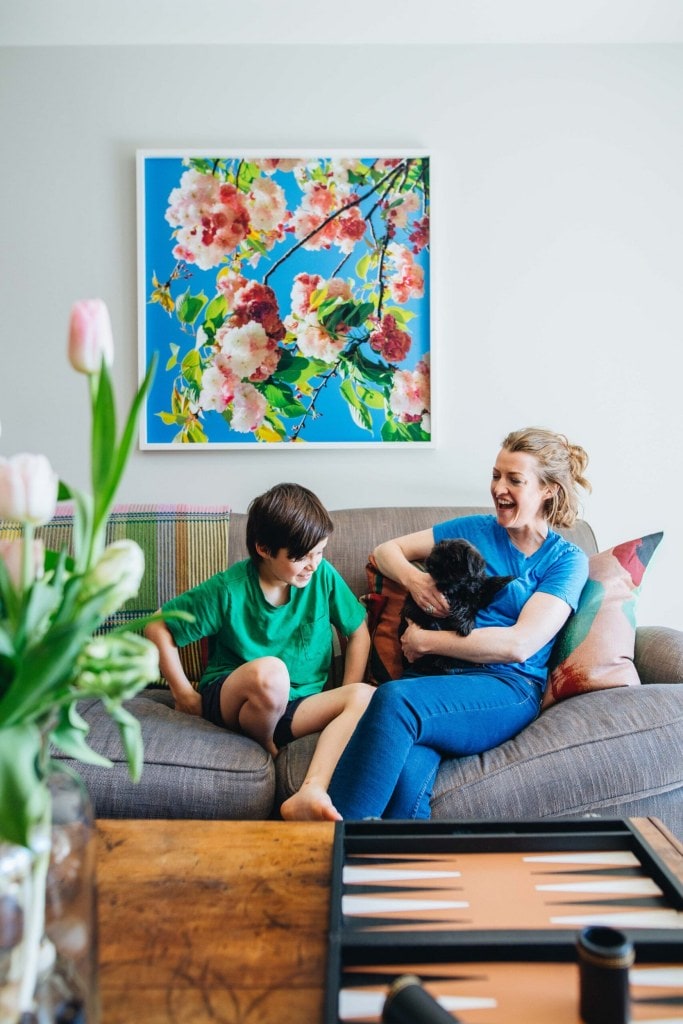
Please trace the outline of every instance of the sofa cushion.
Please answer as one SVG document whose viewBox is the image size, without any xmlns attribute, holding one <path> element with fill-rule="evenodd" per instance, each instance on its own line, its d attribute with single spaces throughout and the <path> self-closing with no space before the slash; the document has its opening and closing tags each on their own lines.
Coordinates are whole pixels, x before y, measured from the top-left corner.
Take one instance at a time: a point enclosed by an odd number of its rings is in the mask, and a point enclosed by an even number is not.
<svg viewBox="0 0 683 1024">
<path fill-rule="evenodd" d="M 549 708 L 518 735 L 498 747 L 481 754 L 442 762 L 432 797 L 433 817 L 460 819 L 526 819 L 593 814 L 616 815 L 634 813 L 629 809 L 657 795 L 678 793 L 677 813 L 666 822 L 673 829 L 683 826 L 683 705 L 679 686 L 663 684 L 583 694 Z"/>
<path fill-rule="evenodd" d="M 400 678 L 403 673 L 403 666 L 398 632 L 402 610 L 407 594 L 406 590 L 399 584 L 382 574 L 375 561 L 374 556 L 370 555 L 366 568 L 368 587 L 368 593 L 362 597 L 368 612 L 368 626 L 371 638 L 371 648 L 368 662 L 367 679 L 371 683 L 380 684 L 392 679 Z"/>
<path fill-rule="evenodd" d="M 618 545 L 590 557 L 588 578 L 575 613 L 569 619 L 558 635 L 549 661 L 549 678 L 543 704 L 544 708 L 560 700 L 591 690 L 637 685 L 641 682 L 633 662 L 636 630 L 635 607 L 646 569 L 663 535 L 659 532 Z"/>
<path fill-rule="evenodd" d="M 683 703 L 678 685 L 654 685 L 585 694 L 551 707 L 514 738 L 482 754 L 443 760 L 437 775 L 431 805 L 433 818 L 457 820 L 518 820 L 591 814 L 618 817 L 633 814 L 651 814 L 658 805 L 667 824 L 682 835 L 683 821 Z M 293 742 L 276 757 L 276 807 L 301 786 L 317 737 L 311 735 Z"/>
<path fill-rule="evenodd" d="M 106 544 L 125 538 L 137 542 L 145 554 L 145 571 L 139 593 L 108 619 L 105 628 L 114 628 L 141 616 L 152 614 L 164 602 L 227 567 L 230 514 L 228 506 L 154 505 L 117 505 L 112 509 L 106 529 Z M 69 503 L 61 503 L 52 521 L 36 531 L 49 550 L 71 549 L 73 506 Z M 193 681 L 199 681 L 207 655 L 207 640 L 201 640 L 180 649 L 180 658 L 188 678 Z"/>
<path fill-rule="evenodd" d="M 92 748 L 114 762 L 111 768 L 86 765 L 55 753 L 57 759 L 71 766 L 83 779 L 91 794 L 96 815 L 100 817 L 167 818 L 264 819 L 271 815 L 275 788 L 275 772 L 271 756 L 255 741 L 220 728 L 200 718 L 174 711 L 168 690 L 146 690 L 125 705 L 140 723 L 144 747 L 143 773 L 138 784 L 131 781 L 117 728 L 98 701 L 88 700 L 79 704 L 79 711 L 91 728 L 86 740 Z"/>
</svg>

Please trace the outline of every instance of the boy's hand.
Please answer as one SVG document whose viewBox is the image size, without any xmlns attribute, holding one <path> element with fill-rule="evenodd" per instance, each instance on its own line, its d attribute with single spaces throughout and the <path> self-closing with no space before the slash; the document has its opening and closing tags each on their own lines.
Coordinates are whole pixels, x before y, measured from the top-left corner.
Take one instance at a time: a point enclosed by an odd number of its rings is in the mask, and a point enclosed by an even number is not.
<svg viewBox="0 0 683 1024">
<path fill-rule="evenodd" d="M 192 715 L 201 716 L 202 710 L 202 703 L 200 694 L 193 689 L 175 696 L 175 708 L 177 711 Z"/>
</svg>

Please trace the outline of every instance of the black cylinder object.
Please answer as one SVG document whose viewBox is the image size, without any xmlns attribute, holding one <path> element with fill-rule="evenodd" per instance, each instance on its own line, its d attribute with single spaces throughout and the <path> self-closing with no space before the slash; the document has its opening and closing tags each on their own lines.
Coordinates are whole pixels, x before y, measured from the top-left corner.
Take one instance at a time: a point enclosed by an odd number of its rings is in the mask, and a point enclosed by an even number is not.
<svg viewBox="0 0 683 1024">
<path fill-rule="evenodd" d="M 629 969 L 634 961 L 633 945 L 622 932 L 606 926 L 591 926 L 582 930 L 577 941 L 580 987 L 580 1015 L 585 1024 L 628 1024 L 630 1013 L 629 984 Z"/>
<path fill-rule="evenodd" d="M 419 978 L 415 975 L 407 974 L 399 977 L 391 985 L 383 1007 L 382 1020 L 385 1024 L 455 1024 L 459 1020 L 445 1010 L 424 988 Z"/>
</svg>

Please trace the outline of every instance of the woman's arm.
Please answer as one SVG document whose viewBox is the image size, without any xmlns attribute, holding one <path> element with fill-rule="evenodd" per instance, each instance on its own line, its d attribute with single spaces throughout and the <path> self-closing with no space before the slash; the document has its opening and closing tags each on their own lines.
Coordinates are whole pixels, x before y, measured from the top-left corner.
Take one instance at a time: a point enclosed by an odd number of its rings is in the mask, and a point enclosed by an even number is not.
<svg viewBox="0 0 683 1024">
<path fill-rule="evenodd" d="M 426 653 L 458 658 L 477 663 L 519 663 L 525 661 L 556 636 L 571 612 L 570 606 L 558 597 L 542 592 L 535 592 L 525 603 L 515 624 L 502 627 L 486 627 L 475 629 L 466 637 L 462 637 L 451 631 L 438 631 L 422 630 L 412 622 L 401 638 L 402 650 L 410 663 Z"/>
<path fill-rule="evenodd" d="M 342 684 L 360 682 L 364 679 L 370 648 L 370 635 L 366 621 L 363 621 L 359 627 L 348 636 L 346 649 Z"/>
<path fill-rule="evenodd" d="M 404 587 L 412 596 L 418 606 L 426 610 L 433 608 L 435 612 L 445 614 L 450 611 L 448 602 L 437 588 L 432 577 L 411 563 L 415 561 L 424 560 L 429 554 L 434 546 L 433 529 L 417 532 L 387 541 L 377 546 L 373 553 L 380 571 Z"/>
<path fill-rule="evenodd" d="M 185 673 L 181 663 L 178 648 L 172 633 L 164 621 L 154 621 L 146 626 L 144 633 L 157 647 L 159 651 L 159 662 L 161 674 L 167 681 L 175 703 L 176 710 L 195 715 L 201 715 L 201 697 L 195 689 Z"/>
</svg>

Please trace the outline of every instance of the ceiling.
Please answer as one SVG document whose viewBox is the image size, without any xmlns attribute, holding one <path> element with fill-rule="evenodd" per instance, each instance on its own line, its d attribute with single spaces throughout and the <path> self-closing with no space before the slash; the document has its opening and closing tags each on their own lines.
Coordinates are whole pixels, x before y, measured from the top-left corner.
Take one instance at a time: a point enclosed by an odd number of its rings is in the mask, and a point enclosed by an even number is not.
<svg viewBox="0 0 683 1024">
<path fill-rule="evenodd" d="M 0 45 L 13 46 L 229 44 L 236 45 L 284 44 L 391 44 L 635 44 L 683 42 L 683 0 L 342 0 L 338 4 L 325 0 L 107 0 L 0 0 Z"/>
</svg>

